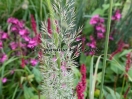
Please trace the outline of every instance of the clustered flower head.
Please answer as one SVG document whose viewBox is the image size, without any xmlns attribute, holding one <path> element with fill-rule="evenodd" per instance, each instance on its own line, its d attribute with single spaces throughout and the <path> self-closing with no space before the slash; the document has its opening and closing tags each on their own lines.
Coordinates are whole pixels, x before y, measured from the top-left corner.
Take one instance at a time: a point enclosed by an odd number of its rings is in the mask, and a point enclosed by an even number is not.
<svg viewBox="0 0 132 99">
<path fill-rule="evenodd" d="M 31 64 L 29 65 L 36 66 L 38 64 L 38 60 L 34 58 L 29 59 L 25 59 L 24 56 L 28 56 L 32 51 L 30 50 L 33 50 L 38 46 L 41 41 L 40 40 L 40 33 L 37 32 L 37 29 L 35 20 L 32 14 L 31 16 L 31 22 L 32 32 L 27 28 L 26 29 L 25 23 L 24 21 L 16 19 L 17 18 L 12 17 L 8 18 L 7 22 L 8 24 L 8 30 L 9 31 L 5 32 L 2 30 L 0 30 L 0 52 L 2 49 L 2 53 L 4 54 L 0 54 L 0 64 L 4 63 L 8 58 L 8 57 L 6 54 L 8 53 L 4 52 L 5 48 L 10 48 L 8 49 L 13 51 L 11 55 L 12 56 L 21 56 L 22 58 L 20 59 L 21 63 L 22 64 L 20 64 L 23 69 L 26 65 L 27 64 Z M 33 34 L 30 33 L 34 32 Z M 5 43 L 6 40 L 6 45 Z"/>
<path fill-rule="evenodd" d="M 14 18 L 10 17 L 12 18 L 10 18 L 6 21 L 11 24 L 11 31 L 17 35 L 19 35 L 21 39 L 22 38 L 24 40 L 27 46 L 27 47 L 32 48 L 36 47 L 38 44 L 38 40 L 37 37 L 38 39 L 37 35 L 38 37 L 37 33 L 34 38 L 33 36 L 31 39 L 30 34 L 30 33 L 28 29 L 24 27 L 26 26 L 25 25 L 23 21 L 19 21 L 18 19 Z M 12 47 L 13 48 L 16 48 L 17 44 L 14 44 L 13 43 Z M 32 27 L 35 28 L 35 26 Z M 35 33 L 36 33 L 36 32 L 34 29 Z M 14 45 L 14 47 L 13 46 Z"/>
<path fill-rule="evenodd" d="M 90 40 L 86 45 L 91 49 L 96 49 L 97 47 L 97 40 L 99 40 L 104 39 L 104 35 L 106 31 L 106 29 L 104 23 L 104 19 L 102 18 L 98 15 L 94 15 L 90 20 L 90 26 L 91 24 L 94 28 L 94 35 L 90 35 Z M 87 52 L 86 55 L 94 55 L 95 53 L 95 51 L 89 51 L 91 52 Z"/>
<path fill-rule="evenodd" d="M 90 20 L 90 22 L 89 22 L 94 28 L 94 33 L 91 40 L 91 35 L 90 37 L 90 42 L 86 44 L 88 47 L 92 48 L 96 48 L 96 42 L 98 42 L 98 40 L 104 39 L 104 37 L 106 30 L 104 22 L 105 22 L 103 18 L 102 18 L 98 15 L 94 15 Z M 116 10 L 113 16 L 112 15 L 112 20 L 115 21 L 119 21 L 121 19 L 121 15 L 120 10 Z M 92 52 L 88 53 L 88 55 L 94 55 L 95 53 L 96 52 Z M 109 40 L 113 40 L 112 34 L 110 34 Z M 121 50 L 122 47 L 120 48 L 119 47 L 118 51 L 115 52 L 111 55 L 113 55 L 118 52 L 119 52 L 119 50 Z"/>
<path fill-rule="evenodd" d="M 85 64 L 82 64 L 80 69 L 81 75 L 81 77 L 82 75 L 81 80 L 76 87 L 76 90 L 78 99 L 84 99 L 84 94 L 86 87 L 86 68 Z"/>
<path fill-rule="evenodd" d="M 98 39 L 100 39 L 104 38 L 104 34 L 106 30 L 105 27 L 104 23 L 104 19 L 99 16 L 100 15 L 97 15 L 93 16 L 90 20 L 90 24 L 94 26 L 97 36 Z"/>
</svg>

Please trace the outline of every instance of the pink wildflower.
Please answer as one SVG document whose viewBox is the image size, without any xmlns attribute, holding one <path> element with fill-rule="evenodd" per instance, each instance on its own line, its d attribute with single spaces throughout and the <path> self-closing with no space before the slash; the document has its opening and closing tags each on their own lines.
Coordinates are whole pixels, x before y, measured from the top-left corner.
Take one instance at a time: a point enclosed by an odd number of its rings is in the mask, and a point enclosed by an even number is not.
<svg viewBox="0 0 132 99">
<path fill-rule="evenodd" d="M 21 36 L 28 35 L 29 33 L 30 32 L 26 29 L 21 29 L 20 28 L 19 33 Z"/>
<path fill-rule="evenodd" d="M 19 44 L 15 42 L 11 42 L 10 45 L 11 49 L 13 50 L 17 49 L 18 45 Z"/>
<path fill-rule="evenodd" d="M 90 55 L 92 55 L 90 56 L 95 55 L 95 51 L 91 51 L 87 54 Z"/>
<path fill-rule="evenodd" d="M 30 41 L 31 38 L 27 35 L 25 35 L 21 37 L 27 42 Z"/>
<path fill-rule="evenodd" d="M 7 22 L 9 23 L 16 24 L 18 23 L 18 19 L 11 17 L 12 18 L 8 18 Z"/>
<path fill-rule="evenodd" d="M 7 78 L 2 78 L 2 83 L 6 83 L 7 82 Z"/>
<path fill-rule="evenodd" d="M 24 47 L 26 47 L 26 44 L 21 42 L 20 41 L 19 46 L 23 48 Z"/>
<path fill-rule="evenodd" d="M 102 23 L 104 23 L 104 19 L 102 18 L 100 18 L 99 22 Z"/>
<path fill-rule="evenodd" d="M 90 35 L 90 40 L 93 41 L 94 39 L 93 35 Z"/>
<path fill-rule="evenodd" d="M 29 40 L 27 47 L 32 48 L 36 47 L 38 43 L 37 44 L 37 40 L 34 38 L 33 38 Z"/>
<path fill-rule="evenodd" d="M 88 46 L 92 48 L 96 48 L 96 41 L 94 40 L 92 41 L 91 42 L 86 44 Z"/>
<path fill-rule="evenodd" d="M 19 21 L 18 19 L 18 24 L 19 28 L 24 28 L 24 21 Z"/>
<path fill-rule="evenodd" d="M 104 34 L 102 33 L 97 33 L 97 37 L 100 39 L 104 38 Z"/>
<path fill-rule="evenodd" d="M 112 15 L 112 20 L 120 21 L 119 20 L 121 19 L 121 15 L 120 10 L 116 10 L 115 14 L 114 15 L 113 17 Z"/>
<path fill-rule="evenodd" d="M 96 26 L 96 30 L 99 31 L 100 31 L 104 33 L 106 30 L 105 31 L 105 26 L 103 24 L 99 24 Z"/>
<path fill-rule="evenodd" d="M 4 40 L 8 38 L 9 37 L 7 33 L 3 32 L 1 38 L 2 39 Z"/>
<path fill-rule="evenodd" d="M 19 28 L 17 26 L 13 25 L 11 27 L 11 31 L 14 32 L 18 32 L 19 30 Z"/>
<path fill-rule="evenodd" d="M 109 39 L 112 40 L 114 40 L 114 38 L 110 35 Z"/>
<path fill-rule="evenodd" d="M 93 25 L 97 24 L 99 20 L 99 15 L 97 15 L 93 16 L 90 20 L 90 24 Z"/>
<path fill-rule="evenodd" d="M 8 58 L 6 54 L 3 54 L 0 59 L 0 62 L 3 63 L 4 63 Z"/>
<path fill-rule="evenodd" d="M 25 27 L 24 26 L 24 22 L 23 21 L 19 21 L 18 19 L 11 17 L 12 18 L 8 18 L 7 22 L 17 26 L 21 28 Z"/>
<path fill-rule="evenodd" d="M 32 66 L 36 66 L 38 64 L 38 60 L 34 59 L 31 59 L 30 62 Z"/>
</svg>

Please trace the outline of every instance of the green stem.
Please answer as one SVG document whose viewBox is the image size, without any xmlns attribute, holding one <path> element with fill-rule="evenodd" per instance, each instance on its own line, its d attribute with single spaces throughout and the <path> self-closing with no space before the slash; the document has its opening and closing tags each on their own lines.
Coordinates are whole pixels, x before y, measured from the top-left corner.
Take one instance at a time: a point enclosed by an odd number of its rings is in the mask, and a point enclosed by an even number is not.
<svg viewBox="0 0 132 99">
<path fill-rule="evenodd" d="M 42 22 L 42 0 L 40 0 L 40 18 Z"/>
<path fill-rule="evenodd" d="M 124 76 L 123 81 L 122 88 L 120 94 L 120 99 L 122 99 L 122 95 L 125 83 L 125 78 Z"/>
<path fill-rule="evenodd" d="M 104 78 L 106 66 L 106 62 L 108 49 L 109 37 L 110 32 L 111 20 L 112 12 L 113 0 L 109 0 L 110 2 L 109 13 L 108 18 L 107 29 L 105 43 L 104 56 L 103 62 L 103 66 L 102 75 L 101 86 L 100 91 L 100 95 L 99 99 L 102 99 L 103 95 L 102 92 L 103 94 L 103 90 Z"/>
</svg>

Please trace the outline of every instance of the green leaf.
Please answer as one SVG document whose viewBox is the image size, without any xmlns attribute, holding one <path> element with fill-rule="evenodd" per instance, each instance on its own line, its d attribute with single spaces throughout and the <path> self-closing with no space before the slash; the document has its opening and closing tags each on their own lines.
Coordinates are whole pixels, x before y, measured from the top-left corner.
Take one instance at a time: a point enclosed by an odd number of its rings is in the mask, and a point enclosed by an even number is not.
<svg viewBox="0 0 132 99">
<path fill-rule="evenodd" d="M 103 14 L 104 16 L 104 11 L 100 8 L 99 8 L 95 10 L 92 15 L 97 15 L 97 14 L 102 16 Z"/>
<path fill-rule="evenodd" d="M 132 51 L 131 49 L 127 50 L 123 50 L 123 52 L 118 56 L 121 57 L 127 55 L 128 53 Z"/>
<path fill-rule="evenodd" d="M 72 67 L 72 70 L 75 76 L 79 78 L 80 77 L 81 77 L 80 71 L 75 67 Z"/>
<path fill-rule="evenodd" d="M 95 70 L 93 75 L 93 56 L 92 58 L 90 70 L 90 87 L 91 85 L 89 94 L 90 95 L 90 99 L 94 99 L 94 95 L 95 85 L 97 79 L 97 75 L 99 63 L 101 58 L 101 56 L 99 56 L 95 65 Z"/>
<path fill-rule="evenodd" d="M 120 97 L 119 93 L 115 92 L 113 92 L 115 91 L 108 87 L 105 88 L 109 91 L 110 94 L 105 98 L 108 99 L 120 99 Z"/>
<path fill-rule="evenodd" d="M 39 84 L 42 80 L 42 78 L 41 73 L 38 69 L 34 67 L 32 73 L 33 71 L 34 77 L 35 75 L 35 79 Z"/>
<path fill-rule="evenodd" d="M 89 91 L 89 96 L 91 99 L 94 95 L 93 91 L 92 91 L 93 79 L 92 81 L 93 77 L 93 65 L 94 61 L 93 63 L 94 59 L 94 56 L 93 56 L 90 63 L 90 79 L 89 82 L 90 84 L 89 88 L 90 86 Z"/>
<path fill-rule="evenodd" d="M 86 60 L 87 56 L 83 53 L 81 53 L 80 60 L 80 64 L 86 64 Z"/>
<path fill-rule="evenodd" d="M 102 6 L 103 8 L 104 13 L 106 10 L 108 10 L 108 9 L 110 5 L 108 4 L 103 4 Z M 121 6 L 121 3 L 116 3 L 112 6 Z"/>
<path fill-rule="evenodd" d="M 90 35 L 93 30 L 94 29 L 92 25 L 89 24 L 90 20 L 87 20 L 85 23 L 83 31 L 84 34 Z"/>
<path fill-rule="evenodd" d="M 103 11 L 105 11 L 109 8 L 109 4 L 103 4 L 102 7 L 103 7 Z"/>
<path fill-rule="evenodd" d="M 34 93 L 33 95 L 33 89 L 31 88 L 29 88 L 24 85 L 24 95 L 25 99 L 31 99 L 29 98 L 33 97 Z"/>
<path fill-rule="evenodd" d="M 16 60 L 20 58 L 11 57 L 13 58 L 11 58 L 4 62 L 3 66 L 2 67 L 7 65 Z"/>
<path fill-rule="evenodd" d="M 128 77 L 131 82 L 132 82 L 132 66 L 128 72 Z"/>
<path fill-rule="evenodd" d="M 92 57 L 89 55 L 88 57 L 87 55 L 86 62 L 86 66 L 89 67 L 90 67 L 90 62 Z"/>
<path fill-rule="evenodd" d="M 124 72 L 125 70 L 125 66 L 124 68 L 123 64 L 118 63 L 120 62 L 118 58 L 116 56 L 114 57 L 113 58 L 110 62 L 111 66 L 114 66 L 114 68 L 118 68 L 120 70 Z M 116 71 L 113 71 L 117 73 L 117 69 Z"/>
<path fill-rule="evenodd" d="M 102 72 L 101 72 L 97 74 L 97 80 L 100 84 L 102 76 Z"/>
</svg>

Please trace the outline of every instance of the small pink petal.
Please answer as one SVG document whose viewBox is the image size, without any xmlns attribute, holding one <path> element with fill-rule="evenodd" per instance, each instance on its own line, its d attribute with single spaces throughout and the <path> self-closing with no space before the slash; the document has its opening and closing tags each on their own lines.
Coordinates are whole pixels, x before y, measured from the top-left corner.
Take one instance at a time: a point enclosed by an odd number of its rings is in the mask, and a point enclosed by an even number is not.
<svg viewBox="0 0 132 99">
<path fill-rule="evenodd" d="M 8 58 L 6 54 L 3 54 L 1 58 L 0 57 L 0 62 L 4 63 Z"/>
<path fill-rule="evenodd" d="M 31 59 L 30 62 L 32 66 L 36 66 L 38 64 L 38 60 L 34 59 Z"/>
<path fill-rule="evenodd" d="M 11 42 L 10 45 L 11 49 L 14 50 L 18 47 L 18 43 L 14 42 Z"/>
<path fill-rule="evenodd" d="M 7 82 L 7 78 L 2 78 L 2 83 L 6 83 Z"/>
<path fill-rule="evenodd" d="M 2 37 L 0 38 L 4 39 L 7 39 L 9 37 L 7 33 L 2 33 Z"/>
</svg>

